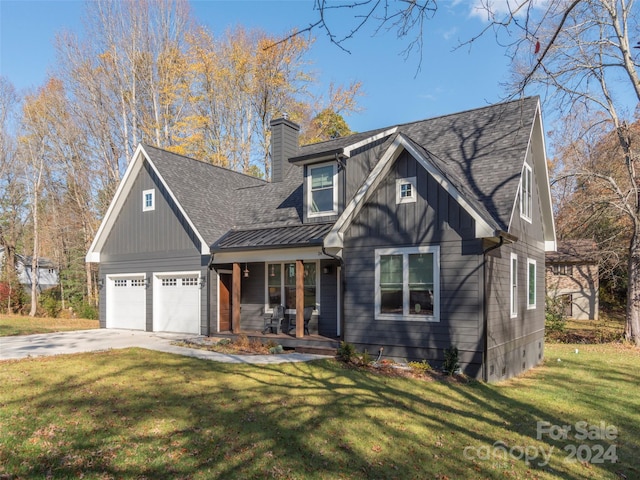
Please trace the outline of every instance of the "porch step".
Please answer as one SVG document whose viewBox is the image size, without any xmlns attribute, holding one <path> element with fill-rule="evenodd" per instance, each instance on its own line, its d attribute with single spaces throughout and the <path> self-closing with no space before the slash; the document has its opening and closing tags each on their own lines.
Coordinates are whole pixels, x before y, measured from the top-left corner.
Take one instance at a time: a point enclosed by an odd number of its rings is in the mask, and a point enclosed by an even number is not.
<svg viewBox="0 0 640 480">
<path fill-rule="evenodd" d="M 314 346 L 296 346 L 295 349 L 296 353 L 304 353 L 321 355 L 325 355 L 334 356 L 337 354 L 337 350 L 334 348 Z"/>
</svg>

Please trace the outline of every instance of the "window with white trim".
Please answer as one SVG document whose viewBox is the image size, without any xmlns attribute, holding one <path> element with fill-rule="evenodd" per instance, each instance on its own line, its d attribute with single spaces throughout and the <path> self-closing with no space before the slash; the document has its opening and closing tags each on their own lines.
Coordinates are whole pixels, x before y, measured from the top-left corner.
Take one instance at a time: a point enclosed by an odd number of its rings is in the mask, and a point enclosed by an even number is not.
<svg viewBox="0 0 640 480">
<path fill-rule="evenodd" d="M 511 253 L 510 260 L 510 314 L 512 318 L 517 317 L 518 287 L 517 277 L 518 261 L 516 253 Z"/>
<path fill-rule="evenodd" d="M 308 217 L 331 215 L 336 214 L 338 210 L 337 206 L 338 202 L 337 181 L 337 165 L 333 163 L 308 167 L 307 181 L 308 209 Z"/>
<path fill-rule="evenodd" d="M 269 263 L 266 270 L 267 280 L 266 304 L 269 310 L 278 305 L 283 305 L 288 310 L 295 310 L 296 306 L 296 266 L 295 262 L 286 262 L 282 263 Z M 316 261 L 308 262 L 304 261 L 304 307 L 311 306 L 317 309 L 318 303 L 318 265 Z"/>
<path fill-rule="evenodd" d="M 410 178 L 396 179 L 396 204 L 407 203 L 411 203 L 416 202 L 416 177 L 408 177 Z"/>
<path fill-rule="evenodd" d="M 144 190 L 142 195 L 143 207 L 143 212 L 155 210 L 155 189 L 150 189 L 148 190 Z"/>
<path fill-rule="evenodd" d="M 379 249 L 375 251 L 375 311 L 376 319 L 387 320 L 416 320 L 439 321 L 439 246 L 422 246 L 420 247 Z"/>
<path fill-rule="evenodd" d="M 520 193 L 520 211 L 521 217 L 529 221 L 532 221 L 532 191 L 533 185 L 532 170 L 529 165 L 525 164 L 522 173 Z"/>
<path fill-rule="evenodd" d="M 536 275 L 536 261 L 532 259 L 527 259 L 527 290 L 528 294 L 527 307 L 529 309 L 536 309 L 536 288 L 537 284 Z"/>
</svg>

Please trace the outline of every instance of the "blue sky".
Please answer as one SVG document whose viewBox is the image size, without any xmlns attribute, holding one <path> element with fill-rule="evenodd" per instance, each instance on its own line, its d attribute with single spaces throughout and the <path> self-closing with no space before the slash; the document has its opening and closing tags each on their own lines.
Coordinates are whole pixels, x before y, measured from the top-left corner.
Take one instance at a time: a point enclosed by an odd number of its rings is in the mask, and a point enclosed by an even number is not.
<svg viewBox="0 0 640 480">
<path fill-rule="evenodd" d="M 361 131 L 479 107 L 500 101 L 506 95 L 500 84 L 509 78 L 509 60 L 490 34 L 470 47 L 454 49 L 459 43 L 479 33 L 484 25 L 481 18 L 473 13 L 473 0 L 439 0 L 435 17 L 426 24 L 422 65 L 418 72 L 419 56 L 415 53 L 406 60 L 402 54 L 408 40 L 397 40 L 395 31 L 381 32 L 374 36 L 371 27 L 359 32 L 356 37 L 345 44 L 351 53 L 347 53 L 330 43 L 322 31 L 315 31 L 316 40 L 308 56 L 321 88 L 326 88 L 330 82 L 347 84 L 354 80 L 361 80 L 365 94 L 359 101 L 362 111 L 346 118 L 352 130 Z M 82 24 L 83 2 L 73 0 L 35 1 L 0 0 L 0 74 L 6 77 L 20 90 L 32 89 L 41 85 L 55 65 L 54 40 L 56 33 L 66 29 L 85 36 Z M 317 18 L 312 8 L 313 3 L 305 0 L 221 1 L 191 1 L 192 12 L 198 21 L 217 33 L 238 24 L 248 27 L 257 27 L 276 35 L 283 34 L 295 27 L 304 28 Z M 329 19 L 337 33 L 344 33 L 357 22 L 348 11 L 342 10 Z"/>
</svg>

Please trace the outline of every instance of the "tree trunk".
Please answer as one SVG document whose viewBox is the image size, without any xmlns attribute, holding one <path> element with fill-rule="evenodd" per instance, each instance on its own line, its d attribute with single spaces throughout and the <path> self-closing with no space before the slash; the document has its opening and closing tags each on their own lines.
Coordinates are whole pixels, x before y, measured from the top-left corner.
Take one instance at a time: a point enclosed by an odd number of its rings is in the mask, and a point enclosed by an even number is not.
<svg viewBox="0 0 640 480">
<path fill-rule="evenodd" d="M 626 317 L 625 338 L 629 341 L 633 342 L 636 346 L 640 346 L 640 242 L 640 232 L 636 232 L 631 242 L 629 253 L 628 274 L 628 283 L 627 306 Z"/>
</svg>

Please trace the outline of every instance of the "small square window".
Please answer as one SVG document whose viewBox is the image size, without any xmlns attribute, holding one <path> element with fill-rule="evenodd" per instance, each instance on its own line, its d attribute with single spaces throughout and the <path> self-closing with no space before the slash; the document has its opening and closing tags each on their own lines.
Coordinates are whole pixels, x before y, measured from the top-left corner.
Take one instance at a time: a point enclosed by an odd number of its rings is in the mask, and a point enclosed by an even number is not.
<svg viewBox="0 0 640 480">
<path fill-rule="evenodd" d="M 416 177 L 409 177 L 411 178 L 396 179 L 396 204 L 409 203 L 416 202 Z"/>
<path fill-rule="evenodd" d="M 155 192 L 154 188 L 149 190 L 144 190 L 143 193 L 143 199 L 142 197 L 143 205 L 143 212 L 155 210 Z"/>
</svg>

